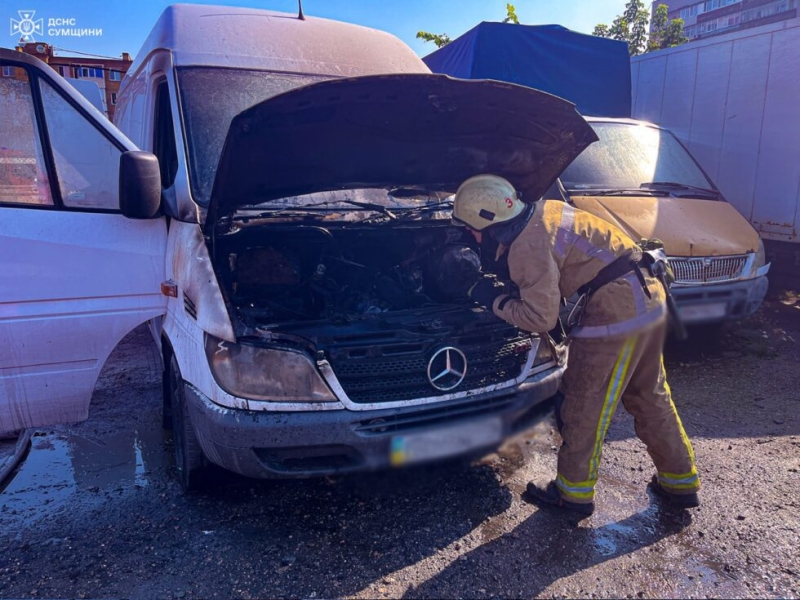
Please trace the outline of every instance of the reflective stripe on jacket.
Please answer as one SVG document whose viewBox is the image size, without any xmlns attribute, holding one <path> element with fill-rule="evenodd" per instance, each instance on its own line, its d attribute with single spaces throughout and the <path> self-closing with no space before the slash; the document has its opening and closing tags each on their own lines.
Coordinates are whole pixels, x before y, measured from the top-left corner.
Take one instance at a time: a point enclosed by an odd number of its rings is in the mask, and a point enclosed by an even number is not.
<svg viewBox="0 0 800 600">
<path fill-rule="evenodd" d="M 619 257 L 630 253 L 635 261 L 640 258 L 641 252 L 637 244 L 618 228 L 602 219 L 560 201 L 542 201 L 537 203 L 534 213 L 527 225 L 507 250 L 510 276 L 520 289 L 520 299 L 505 295 L 496 299 L 492 309 L 501 318 L 529 332 L 547 332 L 555 327 L 559 314 L 561 297 L 572 297 L 580 287 L 593 279 L 601 269 Z M 657 323 L 666 316 L 665 295 L 660 282 L 644 273 L 651 299 L 647 297 L 636 275 L 631 273 L 598 289 L 589 300 L 580 325 L 571 332 L 574 337 L 604 337 L 626 335 Z"/>
</svg>

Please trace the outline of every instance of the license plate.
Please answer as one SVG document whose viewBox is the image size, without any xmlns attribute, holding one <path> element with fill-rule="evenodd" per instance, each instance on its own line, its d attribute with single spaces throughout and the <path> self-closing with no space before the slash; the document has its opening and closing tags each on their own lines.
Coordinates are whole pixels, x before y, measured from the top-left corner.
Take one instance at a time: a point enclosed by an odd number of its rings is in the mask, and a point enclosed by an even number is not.
<svg viewBox="0 0 800 600">
<path fill-rule="evenodd" d="M 425 432 L 396 436 L 392 439 L 390 453 L 390 461 L 393 466 L 399 466 L 456 456 L 482 447 L 498 444 L 502 441 L 503 426 L 499 416 L 454 426 L 449 426 Z"/>
<path fill-rule="evenodd" d="M 683 321 L 688 323 L 725 317 L 727 313 L 727 303 L 711 303 L 707 304 L 691 305 L 679 307 L 680 314 Z"/>
</svg>

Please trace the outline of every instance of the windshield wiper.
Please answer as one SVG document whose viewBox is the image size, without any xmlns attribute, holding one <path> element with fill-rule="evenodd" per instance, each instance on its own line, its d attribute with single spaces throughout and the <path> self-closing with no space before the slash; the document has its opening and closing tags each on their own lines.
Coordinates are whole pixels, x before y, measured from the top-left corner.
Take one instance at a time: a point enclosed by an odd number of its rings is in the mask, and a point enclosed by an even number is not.
<svg viewBox="0 0 800 600">
<path fill-rule="evenodd" d="M 640 184 L 641 189 L 666 189 L 670 190 L 694 192 L 706 196 L 710 196 L 714 198 L 719 198 L 719 192 L 712 189 L 674 182 L 670 182 L 655 181 Z"/>
<path fill-rule="evenodd" d="M 430 196 L 430 191 L 422 187 L 412 187 L 399 187 L 388 190 L 388 195 L 397 198 L 410 198 L 422 196 Z"/>
<path fill-rule="evenodd" d="M 405 218 L 411 215 L 418 215 L 425 212 L 440 210 L 446 208 L 452 208 L 453 204 L 453 198 L 447 198 L 439 201 L 415 207 L 404 208 L 400 214 L 400 218 Z"/>
<path fill-rule="evenodd" d="M 351 200 L 343 200 L 339 202 L 341 202 L 362 208 L 364 209 L 376 211 L 386 215 L 391 219 L 397 219 L 398 217 L 386 207 L 382 205 L 370 203 Z"/>
<path fill-rule="evenodd" d="M 571 188 L 567 188 L 568 193 L 572 196 L 640 196 L 644 194 L 652 195 L 656 194 L 655 190 L 641 189 L 613 188 L 606 189 L 588 188 L 583 188 L 577 189 Z"/>
<path fill-rule="evenodd" d="M 290 206 L 270 211 L 265 211 L 255 215 L 235 215 L 234 219 L 238 220 L 243 219 L 253 219 L 271 217 L 295 213 L 322 211 L 327 211 L 331 205 L 346 204 L 351 205 L 362 209 L 381 213 L 392 219 L 397 219 L 397 216 L 384 206 L 376 204 L 344 199 L 308 204 L 302 205 Z M 244 207 L 239 210 L 247 210 Z"/>
</svg>

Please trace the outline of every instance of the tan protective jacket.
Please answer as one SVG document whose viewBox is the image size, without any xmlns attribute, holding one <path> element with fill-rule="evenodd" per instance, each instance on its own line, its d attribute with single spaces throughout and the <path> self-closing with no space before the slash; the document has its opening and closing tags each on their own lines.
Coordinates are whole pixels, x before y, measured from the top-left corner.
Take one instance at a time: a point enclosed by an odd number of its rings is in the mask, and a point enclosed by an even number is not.
<svg viewBox="0 0 800 600">
<path fill-rule="evenodd" d="M 529 332 L 542 333 L 554 329 L 559 315 L 561 297 L 569 298 L 583 285 L 591 281 L 601 269 L 623 255 L 631 253 L 636 261 L 642 256 L 638 245 L 619 229 L 604 220 L 559 201 L 542 201 L 537 203 L 529 222 L 507 250 L 510 276 L 520 289 L 520 299 L 505 295 L 496 298 L 492 308 L 497 316 Z M 660 322 L 666 316 L 665 293 L 662 285 L 644 271 L 651 298 L 647 297 L 635 273 L 631 273 L 600 288 L 592 295 L 579 326 L 571 332 L 574 337 L 598 337 L 625 336 Z"/>
</svg>

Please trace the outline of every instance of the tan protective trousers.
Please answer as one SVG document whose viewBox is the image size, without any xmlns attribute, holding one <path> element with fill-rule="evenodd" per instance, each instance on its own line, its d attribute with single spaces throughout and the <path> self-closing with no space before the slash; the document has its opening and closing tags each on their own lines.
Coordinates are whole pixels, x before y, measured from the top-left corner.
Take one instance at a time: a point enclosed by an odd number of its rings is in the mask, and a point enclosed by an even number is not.
<svg viewBox="0 0 800 600">
<path fill-rule="evenodd" d="M 696 492 L 700 485 L 693 450 L 674 405 L 666 379 L 662 353 L 667 327 L 663 324 L 628 338 L 575 338 L 570 342 L 568 365 L 562 381 L 563 402 L 558 411 L 563 443 L 558 454 L 558 473 L 556 484 L 563 498 L 573 502 L 587 503 L 593 500 L 604 440 L 619 400 L 634 418 L 636 435 L 644 442 L 657 470 L 660 483 L 667 491 L 678 494 Z"/>
</svg>

